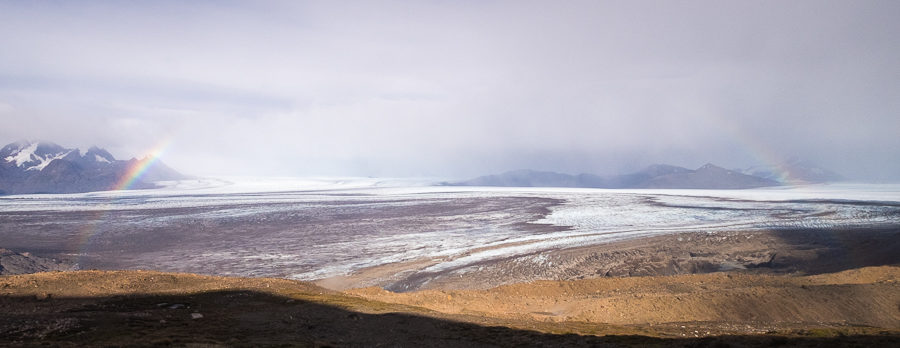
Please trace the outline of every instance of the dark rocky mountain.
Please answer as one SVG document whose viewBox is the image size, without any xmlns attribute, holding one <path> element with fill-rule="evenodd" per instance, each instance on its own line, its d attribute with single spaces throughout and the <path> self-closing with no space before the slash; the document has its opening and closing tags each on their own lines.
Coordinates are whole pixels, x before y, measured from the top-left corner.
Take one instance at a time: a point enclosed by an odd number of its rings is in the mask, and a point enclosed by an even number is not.
<svg viewBox="0 0 900 348">
<path fill-rule="evenodd" d="M 781 185 L 777 181 L 745 174 L 725 169 L 711 164 L 707 164 L 695 170 L 670 165 L 656 164 L 634 173 L 612 176 L 600 176 L 589 174 L 570 175 L 561 173 L 524 170 L 513 171 L 495 175 L 484 176 L 465 181 L 445 184 L 453 186 L 494 186 L 517 187 L 571 187 L 594 188 L 653 188 L 676 189 L 741 189 Z"/>
<path fill-rule="evenodd" d="M 79 149 L 69 149 L 53 143 L 41 142 L 19 141 L 0 148 L 0 194 L 57 193 L 70 193 L 98 191 L 116 189 L 116 185 L 124 180 L 131 170 L 139 166 L 147 165 L 152 158 L 123 160 L 117 160 L 107 151 L 93 146 L 82 155 Z M 154 181 L 183 179 L 187 177 L 166 166 L 159 161 L 155 161 L 129 188 L 154 188 Z"/>
<path fill-rule="evenodd" d="M 480 177 L 461 183 L 461 186 L 497 186 L 520 187 L 579 187 L 579 178 L 570 175 L 552 172 L 548 172 L 527 170 L 516 170 L 497 175 L 490 175 Z"/>
<path fill-rule="evenodd" d="M 774 180 L 743 174 L 739 172 L 725 169 L 711 164 L 705 164 L 696 170 L 690 171 L 673 172 L 651 178 L 641 183 L 635 187 L 648 188 L 667 188 L 690 189 L 741 189 L 781 185 L 780 183 Z"/>
<path fill-rule="evenodd" d="M 654 164 L 638 172 L 624 175 L 612 176 L 607 180 L 607 184 L 601 187 L 614 188 L 634 188 L 647 187 L 647 183 L 655 178 L 670 175 L 693 172 L 686 168 L 676 166 L 661 164 Z"/>
<path fill-rule="evenodd" d="M 774 166 L 758 166 L 745 169 L 743 173 L 756 176 L 778 181 L 787 184 L 819 183 L 841 181 L 846 179 L 836 172 L 823 168 L 809 161 L 797 158 L 793 158 Z"/>
</svg>

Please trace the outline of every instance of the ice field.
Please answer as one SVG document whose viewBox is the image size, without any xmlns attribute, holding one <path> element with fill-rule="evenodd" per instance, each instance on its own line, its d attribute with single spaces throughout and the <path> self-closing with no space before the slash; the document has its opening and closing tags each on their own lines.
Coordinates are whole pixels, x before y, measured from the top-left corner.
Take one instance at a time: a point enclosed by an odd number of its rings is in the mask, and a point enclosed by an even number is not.
<svg viewBox="0 0 900 348">
<path fill-rule="evenodd" d="M 548 188 L 507 188 L 431 186 L 429 180 L 350 178 L 218 178 L 164 183 L 165 188 L 58 195 L 0 196 L 0 247 L 38 252 L 74 259 L 81 268 L 152 269 L 226 275 L 284 277 L 309 280 L 345 274 L 367 267 L 419 260 L 429 260 L 422 272 L 457 270 L 493 259 L 536 254 L 542 251 L 581 246 L 658 234 L 693 231 L 818 228 L 900 225 L 900 185 L 838 184 L 739 190 L 620 190 Z"/>
</svg>

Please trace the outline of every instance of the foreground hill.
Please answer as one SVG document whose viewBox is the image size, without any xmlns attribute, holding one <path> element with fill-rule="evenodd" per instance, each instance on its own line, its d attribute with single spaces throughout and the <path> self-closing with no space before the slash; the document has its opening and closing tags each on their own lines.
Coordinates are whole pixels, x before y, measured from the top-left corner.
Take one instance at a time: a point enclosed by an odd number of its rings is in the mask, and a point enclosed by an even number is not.
<svg viewBox="0 0 900 348">
<path fill-rule="evenodd" d="M 41 142 L 19 141 L 0 148 L 0 194 L 59 193 L 75 193 L 119 189 L 120 184 L 131 179 L 130 175 L 138 168 L 148 167 L 142 171 L 141 176 L 130 182 L 127 188 L 154 188 L 153 181 L 182 179 L 186 177 L 152 158 L 123 160 L 117 160 L 107 151 L 93 146 L 82 155 L 80 149 L 71 149 L 49 142 Z"/>
<path fill-rule="evenodd" d="M 653 165 L 635 173 L 613 176 L 599 176 L 591 174 L 570 175 L 561 173 L 524 170 L 513 171 L 495 175 L 484 176 L 465 181 L 446 184 L 454 186 L 490 186 L 513 187 L 566 187 L 619 189 L 630 188 L 689 189 L 742 189 L 782 185 L 777 180 L 759 177 L 725 169 L 711 164 L 707 164 L 695 170 L 669 165 Z"/>
<path fill-rule="evenodd" d="M 876 267 L 808 277 L 774 276 L 723 273 L 661 277 L 626 278 L 520 284 L 481 291 L 428 291 L 397 294 L 378 289 L 362 289 L 342 293 L 324 289 L 305 282 L 264 278 L 232 278 L 143 271 L 87 271 L 44 273 L 0 277 L 0 346 L 158 346 L 273 346 L 433 346 L 440 347 L 507 346 L 802 346 L 842 345 L 889 346 L 900 343 L 898 311 L 900 267 Z"/>
<path fill-rule="evenodd" d="M 811 276 L 766 275 L 738 272 L 663 276 L 587 279 L 571 281 L 541 281 L 508 285 L 485 290 L 427 290 L 409 293 L 394 293 L 375 288 L 357 289 L 349 292 L 374 300 L 419 306 L 445 313 L 464 313 L 501 318 L 527 318 L 560 322 L 569 321 L 623 325 L 653 325 L 657 327 L 688 325 L 714 331 L 726 331 L 746 329 L 761 332 L 816 326 L 836 327 L 848 324 L 862 326 L 900 329 L 900 314 L 896 307 L 900 302 L 900 267 L 882 266 Z"/>
</svg>

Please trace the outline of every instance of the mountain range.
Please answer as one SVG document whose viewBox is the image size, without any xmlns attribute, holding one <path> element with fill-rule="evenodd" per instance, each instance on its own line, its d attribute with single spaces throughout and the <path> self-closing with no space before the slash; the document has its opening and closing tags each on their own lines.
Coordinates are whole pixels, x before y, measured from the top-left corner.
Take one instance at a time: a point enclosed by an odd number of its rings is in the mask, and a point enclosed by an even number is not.
<svg viewBox="0 0 900 348">
<path fill-rule="evenodd" d="M 830 170 L 821 167 L 809 161 L 797 158 L 792 158 L 776 165 L 760 166 L 751 167 L 741 171 L 745 174 L 752 175 L 782 182 L 788 184 L 796 184 L 829 182 L 845 180 L 845 178 L 839 174 Z"/>
<path fill-rule="evenodd" d="M 601 176 L 590 174 L 571 175 L 553 172 L 526 170 L 517 170 L 495 175 L 487 175 L 464 181 L 443 183 L 450 186 L 490 186 L 513 187 L 564 187 L 620 189 L 624 188 L 669 189 L 743 189 L 781 185 L 791 183 L 812 183 L 834 181 L 842 179 L 837 174 L 801 161 L 793 161 L 791 167 L 783 165 L 779 168 L 792 168 L 787 176 L 774 173 L 785 172 L 758 166 L 747 170 L 730 170 L 711 164 L 706 164 L 694 170 L 677 166 L 661 164 L 652 165 L 638 172 L 623 175 Z M 784 181 L 778 180 L 787 177 Z"/>
<path fill-rule="evenodd" d="M 124 181 L 130 181 L 126 188 L 135 189 L 155 188 L 155 181 L 176 180 L 189 178 L 153 158 L 117 160 L 106 150 L 94 146 L 83 153 L 78 149 L 68 148 L 49 142 L 19 141 L 0 148 L 0 194 L 71 193 L 121 189 Z M 844 179 L 839 174 L 799 159 L 793 159 L 773 166 L 760 166 L 744 169 L 730 170 L 711 164 L 707 164 L 695 169 L 663 164 L 655 164 L 637 172 L 620 175 L 601 176 L 592 174 L 572 175 L 548 171 L 518 170 L 456 182 L 448 182 L 441 185 L 460 186 L 547 187 L 622 188 L 695 189 L 741 189 L 803 183 L 815 183 L 837 181 Z M 147 167 L 137 179 L 127 177 L 137 168 Z"/>
<path fill-rule="evenodd" d="M 66 148 L 50 142 L 18 141 L 0 148 L 0 194 L 61 193 L 87 192 L 117 189 L 119 184 L 125 181 L 130 172 L 139 167 L 148 166 L 140 177 L 127 186 L 132 189 L 155 188 L 154 181 L 183 179 L 187 177 L 152 158 L 121 160 L 117 160 L 106 150 L 96 147 L 92 147 L 82 154 L 81 150 Z"/>
</svg>

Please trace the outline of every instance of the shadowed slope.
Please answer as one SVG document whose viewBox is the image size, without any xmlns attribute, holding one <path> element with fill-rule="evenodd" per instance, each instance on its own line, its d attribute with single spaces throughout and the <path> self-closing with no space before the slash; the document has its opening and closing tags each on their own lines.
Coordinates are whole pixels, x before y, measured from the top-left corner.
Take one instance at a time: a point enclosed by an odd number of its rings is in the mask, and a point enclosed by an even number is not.
<svg viewBox="0 0 900 348">
<path fill-rule="evenodd" d="M 552 322 L 513 318 L 509 319 L 463 314 L 442 314 L 418 307 L 369 300 L 323 289 L 303 282 L 269 278 L 232 278 L 140 271 L 79 271 L 0 277 L 0 345 L 103 346 L 115 345 L 144 346 L 160 345 L 257 346 L 285 345 L 292 346 L 431 346 L 440 347 L 507 346 L 696 346 L 722 345 L 756 347 L 784 344 L 795 346 L 819 346 L 825 344 L 889 345 L 898 342 L 896 332 L 864 328 L 829 329 L 799 332 L 785 336 L 729 336 L 694 338 L 673 337 L 673 332 L 576 321 Z"/>
<path fill-rule="evenodd" d="M 374 288 L 349 291 L 370 299 L 424 307 L 445 313 L 463 313 L 502 318 L 520 318 L 555 321 L 575 321 L 624 325 L 638 325 L 692 322 L 727 323 L 739 328 L 746 327 L 752 332 L 826 325 L 826 326 L 857 325 L 895 329 L 900 329 L 900 314 L 897 310 L 900 299 L 900 267 L 885 266 L 864 268 L 837 273 L 801 277 L 730 273 L 695 274 L 689 275 L 590 279 L 571 281 L 541 281 L 508 285 L 486 290 L 429 290 L 407 293 L 393 293 Z"/>
</svg>

